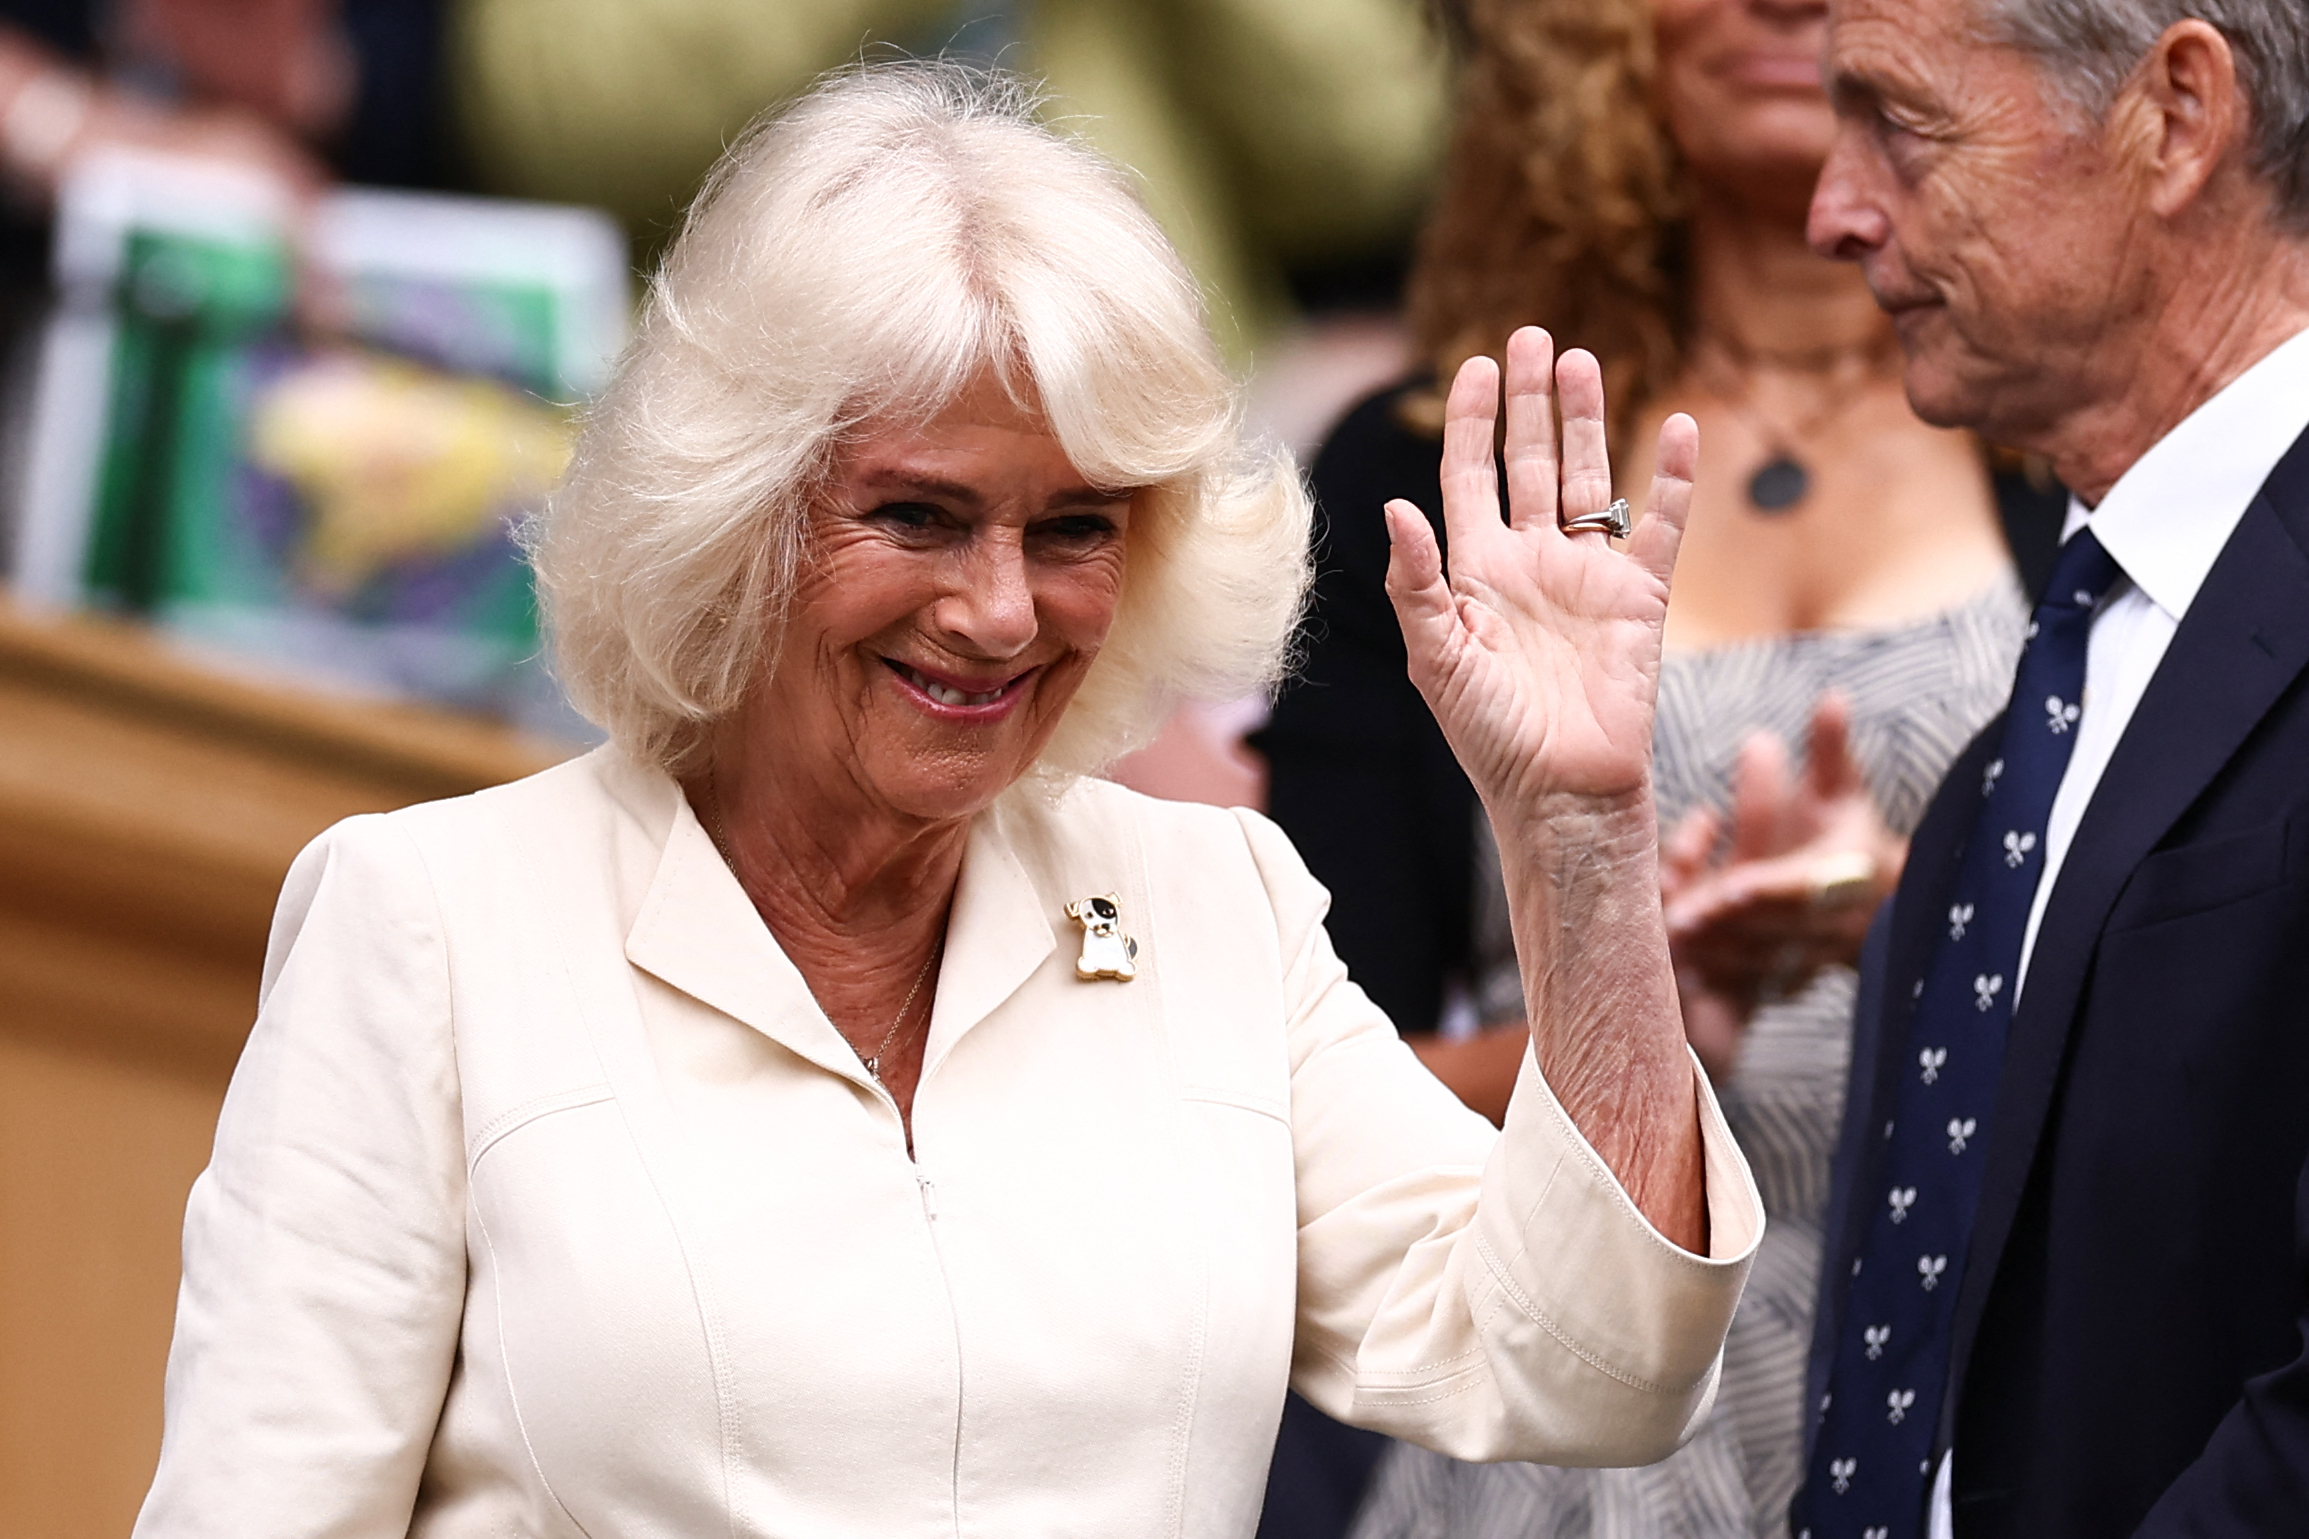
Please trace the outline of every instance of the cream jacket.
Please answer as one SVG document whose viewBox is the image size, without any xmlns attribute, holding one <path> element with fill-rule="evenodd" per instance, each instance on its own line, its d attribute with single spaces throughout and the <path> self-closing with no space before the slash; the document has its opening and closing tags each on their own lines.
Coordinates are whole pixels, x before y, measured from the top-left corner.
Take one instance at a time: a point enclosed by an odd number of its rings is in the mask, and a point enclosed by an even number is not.
<svg viewBox="0 0 2309 1539">
<path fill-rule="evenodd" d="M 296 861 L 278 909 L 258 1019 L 189 1209 L 161 1466 L 136 1531 L 146 1539 L 819 1536 L 1250 1536 L 1286 1382 L 1335 1415 L 1468 1458 L 1637 1463 L 1666 1455 L 1703 1415 L 1762 1215 L 1746 1168 L 1701 1080 L 1713 1256 L 1684 1253 L 1646 1224 L 1528 1062 L 1502 1137 L 1425 1074 L 1333 956 L 1321 925 L 1327 897 L 1267 821 L 1081 782 L 1054 799 L 1018 789 L 971 831 L 929 1033 L 910 1160 L 895 1108 L 812 1000 L 670 780 L 605 750 L 507 788 L 338 825 Z M 1079 981 L 1069 900 L 1112 891 L 1139 950 L 1135 981 Z"/>
</svg>

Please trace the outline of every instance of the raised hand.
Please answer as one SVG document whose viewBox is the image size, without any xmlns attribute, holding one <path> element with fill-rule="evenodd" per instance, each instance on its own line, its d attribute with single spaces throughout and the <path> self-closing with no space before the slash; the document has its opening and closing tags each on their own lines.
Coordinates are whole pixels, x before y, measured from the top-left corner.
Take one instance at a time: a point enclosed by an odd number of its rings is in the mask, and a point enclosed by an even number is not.
<svg viewBox="0 0 2309 1539">
<path fill-rule="evenodd" d="M 1662 631 L 1675 556 L 1690 505 L 1698 437 L 1693 421 L 1680 413 L 1663 424 L 1648 504 L 1623 553 L 1603 533 L 1565 534 L 1561 521 L 1603 512 L 1612 499 L 1600 368 L 1592 356 L 1575 350 L 1556 362 L 1547 332 L 1524 327 L 1507 345 L 1505 458 L 1510 516 L 1502 522 L 1494 457 L 1501 371 L 1489 358 L 1470 359 L 1453 382 L 1446 413 L 1442 490 L 1450 557 L 1448 574 L 1430 527 L 1414 506 L 1396 501 L 1386 509 L 1393 549 L 1386 583 L 1406 638 L 1410 673 L 1493 816 L 1513 821 L 1563 798 L 1604 804 L 1647 792 Z M 1560 453 L 1555 418 L 1560 396 L 1562 421 Z"/>
<path fill-rule="evenodd" d="M 1432 531 L 1414 507 L 1391 503 L 1389 591 L 1405 634 L 1410 673 L 1485 803 L 1499 846 L 1536 1062 L 1560 1103 L 1648 1218 L 1675 1243 L 1700 1251 L 1708 1235 L 1694 1072 L 1685 1045 L 1661 906 L 1658 832 L 1651 794 L 1651 736 L 1670 577 L 1691 499 L 1698 430 L 1680 414 L 1664 424 L 1647 510 L 1621 553 L 1603 532 L 1566 535 L 1561 522 L 1604 512 L 1612 497 L 1600 371 L 1593 357 L 1575 350 L 1557 365 L 1547 333 L 1527 327 L 1507 347 L 1505 456 L 1510 518 L 1501 521 L 1494 453 L 1500 370 L 1487 358 L 1463 366 L 1447 401 L 1442 487 L 1450 560 L 1447 574 Z"/>
</svg>

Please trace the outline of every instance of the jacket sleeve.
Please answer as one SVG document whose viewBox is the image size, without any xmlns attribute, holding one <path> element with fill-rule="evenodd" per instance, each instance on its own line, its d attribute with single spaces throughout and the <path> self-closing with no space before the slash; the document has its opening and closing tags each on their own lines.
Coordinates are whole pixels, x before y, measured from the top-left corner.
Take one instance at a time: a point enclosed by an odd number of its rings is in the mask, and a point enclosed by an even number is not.
<svg viewBox="0 0 2309 1539">
<path fill-rule="evenodd" d="M 1722 1347 L 1762 1226 L 1761 1201 L 1696 1062 L 1692 1065 L 1701 1111 L 1712 1253 L 1696 1256 L 1670 1243 L 1645 1218 L 1560 1106 L 1528 1053 L 1502 1134 L 1464 1107 L 1422 1068 L 1333 955 L 1321 922 L 1327 899 L 1278 830 L 1255 815 L 1240 814 L 1277 917 L 1290 1014 L 1291 1104 L 1299 1209 L 1299 1292 L 1293 1387 L 1328 1414 L 1467 1460 L 1531 1460 L 1562 1465 L 1642 1465 L 1664 1458 L 1696 1429 L 1714 1395 Z"/>
<path fill-rule="evenodd" d="M 2278 1370 L 2247 1382 L 2237 1404 L 2216 1428 L 2204 1451 L 2167 1490 L 2137 1532 L 2137 1539 L 2235 1539 L 2297 1534 L 2309 1509 L 2309 1166 L 2305 1166 L 2297 1192 L 2296 1242 L 2301 1278 L 2303 1354 Z"/>
<path fill-rule="evenodd" d="M 166 1378 L 165 1429 L 159 1469 L 134 1533 L 141 1539 L 404 1536 L 454 1359 L 465 1289 L 464 1178 L 444 939 L 423 866 L 401 825 L 373 816 L 339 825 L 306 849 L 291 869 L 275 918 L 256 1023 L 230 1085 L 210 1162 L 189 1197 L 177 1318 Z"/>
</svg>

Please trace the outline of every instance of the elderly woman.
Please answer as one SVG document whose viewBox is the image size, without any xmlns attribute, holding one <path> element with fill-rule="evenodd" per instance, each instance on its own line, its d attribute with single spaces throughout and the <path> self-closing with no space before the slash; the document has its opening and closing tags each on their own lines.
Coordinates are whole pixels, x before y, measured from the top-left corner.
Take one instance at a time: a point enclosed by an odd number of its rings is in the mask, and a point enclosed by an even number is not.
<svg viewBox="0 0 2309 1539">
<path fill-rule="evenodd" d="M 1288 462 L 1244 450 L 1192 283 L 1114 169 L 1034 126 L 1015 91 L 942 68 L 856 72 L 821 89 L 734 149 L 694 211 L 535 547 L 567 680 L 611 745 L 525 783 L 338 827 L 299 858 L 282 897 L 258 1022 L 191 1208 L 164 1449 L 141 1535 L 1249 1534 L 1286 1383 L 1339 1415 L 1473 1459 L 1655 1460 L 1701 1416 L 1760 1221 L 1751 1182 L 1681 1037 L 1660 911 L 1648 740 L 1667 588 L 1697 448 L 1688 419 L 1664 428 L 1650 508 L 1622 553 L 1606 536 L 1602 385 L 1593 360 L 1520 333 L 1505 367 L 1513 519 L 1501 521 L 1491 463 L 1500 370 L 1475 360 L 1452 395 L 1452 572 L 1416 511 L 1398 509 L 1398 595 L 1419 678 L 1494 811 L 1533 1004 L 1533 1056 L 1501 1135 L 1425 1074 L 1329 951 L 1320 892 L 1282 836 L 1255 816 L 1152 802 L 1088 777 L 1185 688 L 1238 687 L 1273 670 L 1302 586 L 1307 508 Z"/>
</svg>

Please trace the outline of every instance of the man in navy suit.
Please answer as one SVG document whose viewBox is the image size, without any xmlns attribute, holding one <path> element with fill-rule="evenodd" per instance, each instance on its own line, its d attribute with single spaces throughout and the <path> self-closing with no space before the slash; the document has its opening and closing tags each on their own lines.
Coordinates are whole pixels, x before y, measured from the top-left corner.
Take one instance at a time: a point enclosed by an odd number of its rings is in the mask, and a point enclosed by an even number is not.
<svg viewBox="0 0 2309 1539">
<path fill-rule="evenodd" d="M 2011 708 L 1950 771 L 1869 946 L 1812 1358 L 1813 1425 L 1794 1527 L 1818 1539 L 2309 1534 L 2308 1249 L 2309 1001 L 2309 5 L 2302 0 L 1833 0 L 1828 74 L 1841 125 L 1810 216 L 1814 245 L 1860 264 L 1901 335 L 1910 400 L 1925 418 L 2044 456 L 2074 495 L 2058 578 L 2038 609 Z"/>
</svg>

